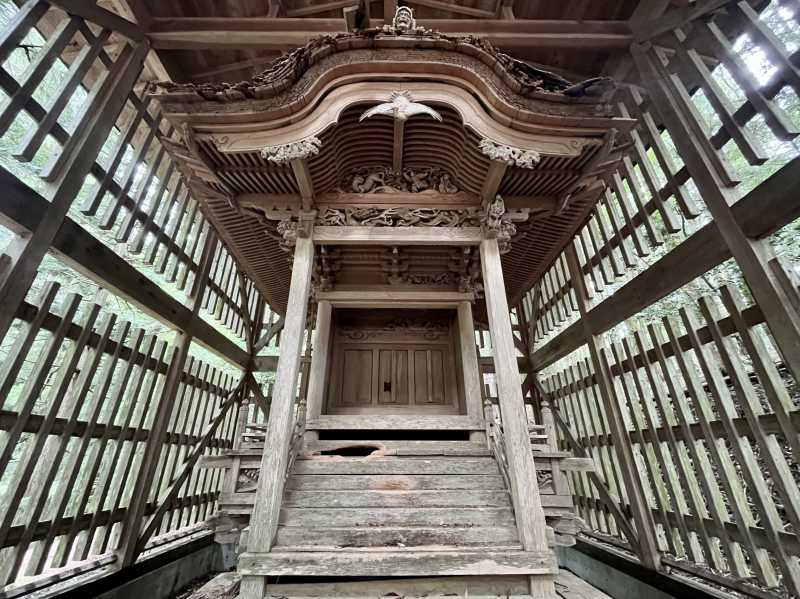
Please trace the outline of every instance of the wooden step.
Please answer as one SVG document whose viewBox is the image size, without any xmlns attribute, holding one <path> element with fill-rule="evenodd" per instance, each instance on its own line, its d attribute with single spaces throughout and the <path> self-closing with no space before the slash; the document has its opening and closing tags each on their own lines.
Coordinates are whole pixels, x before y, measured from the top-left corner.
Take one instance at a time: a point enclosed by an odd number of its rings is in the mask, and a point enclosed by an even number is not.
<svg viewBox="0 0 800 599">
<path fill-rule="evenodd" d="M 458 576 L 460 577 L 436 578 L 394 579 L 351 582 L 338 582 L 283 584 L 268 585 L 266 599 L 343 599 L 366 598 L 445 599 L 528 599 L 528 579 L 523 576 L 497 576 L 476 577 Z"/>
<path fill-rule="evenodd" d="M 485 443 L 477 443 L 469 441 L 453 441 L 385 440 L 315 440 L 306 441 L 302 452 L 306 454 L 313 454 L 325 451 L 334 452 L 343 448 L 366 447 L 377 447 L 382 455 L 405 456 L 490 456 L 491 453 Z"/>
<path fill-rule="evenodd" d="M 515 526 L 515 520 L 510 507 L 436 508 L 327 508 L 282 508 L 279 523 L 286 526 L 327 527 L 364 527 L 397 526 L 432 527 L 443 526 Z"/>
<path fill-rule="evenodd" d="M 326 457 L 322 456 L 309 459 L 299 459 L 295 462 L 294 473 L 302 475 L 315 474 L 355 475 L 362 474 L 403 474 L 480 475 L 495 475 L 500 473 L 494 458 L 444 457 L 433 458 L 415 457 L 379 457 L 357 458 Z"/>
<path fill-rule="evenodd" d="M 306 491 L 290 490 L 284 495 L 283 507 L 301 507 L 305 508 L 324 507 L 361 508 L 382 507 L 415 508 L 436 507 L 511 507 L 510 496 L 506 491 L 466 490 L 421 490 L 407 491 L 403 490 L 331 491 Z"/>
<path fill-rule="evenodd" d="M 348 576 L 385 576 L 389 577 L 410 576 L 467 576 L 556 574 L 558 569 L 552 553 L 539 553 L 519 551 L 501 551 L 497 552 L 464 548 L 452 551 L 420 551 L 415 548 L 406 551 L 394 550 L 315 552 L 287 551 L 264 553 L 244 553 L 240 556 L 238 570 L 241 575 L 282 576 L 341 576 L 344 572 Z"/>
<path fill-rule="evenodd" d="M 221 493 L 218 500 L 219 509 L 231 515 L 246 515 L 252 512 L 256 492 L 239 493 Z M 429 506 L 417 506 L 413 508 L 401 497 L 395 497 L 397 504 L 392 504 L 392 498 L 387 495 L 382 496 L 379 494 L 371 496 L 371 501 L 382 504 L 374 507 L 384 509 L 394 510 L 411 509 L 456 509 L 459 499 L 452 499 L 454 506 L 440 508 L 433 505 Z M 572 503 L 571 496 L 565 495 L 541 494 L 541 505 L 548 510 L 555 508 L 572 509 Z M 331 505 L 319 504 L 319 509 L 330 509 L 334 510 L 351 509 L 358 511 L 374 509 L 370 506 L 349 506 L 339 505 L 331 501 Z M 284 504 L 287 509 L 305 510 L 309 511 L 317 508 L 309 507 L 297 507 L 290 504 Z M 438 501 L 445 504 L 448 500 L 443 498 L 446 494 L 441 494 Z M 482 504 L 477 504 L 476 508 L 465 507 L 464 509 L 475 509 Z M 507 501 L 500 504 L 503 506 L 511 504 Z M 365 503 L 369 500 L 363 499 Z"/>
<path fill-rule="evenodd" d="M 518 543 L 518 534 L 515 526 L 445 527 L 392 527 L 388 526 L 374 527 L 325 527 L 307 528 L 279 526 L 275 546 L 301 546 L 313 544 L 332 547 L 372 547 L 436 545 L 445 546 L 484 546 L 507 545 Z"/>
<path fill-rule="evenodd" d="M 384 474 L 339 476 L 333 475 L 302 475 L 294 474 L 287 479 L 286 488 L 294 490 L 424 490 L 468 489 L 505 490 L 505 485 L 501 474 L 483 475 L 452 475 L 420 474 L 400 475 Z"/>
<path fill-rule="evenodd" d="M 324 415 L 306 422 L 306 430 L 428 430 L 445 430 L 449 431 L 458 430 L 484 430 L 485 426 L 483 422 L 468 416 L 458 415 L 371 415 Z"/>
</svg>

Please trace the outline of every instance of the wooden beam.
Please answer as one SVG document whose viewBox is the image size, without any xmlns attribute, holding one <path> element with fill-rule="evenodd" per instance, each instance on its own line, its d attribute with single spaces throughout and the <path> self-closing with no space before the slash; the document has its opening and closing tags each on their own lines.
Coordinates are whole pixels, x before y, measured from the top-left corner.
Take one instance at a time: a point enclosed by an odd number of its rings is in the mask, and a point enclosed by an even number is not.
<svg viewBox="0 0 800 599">
<path fill-rule="evenodd" d="M 656 571 L 661 564 L 655 525 L 639 476 L 638 469 L 610 372 L 602 358 L 600 348 L 601 341 L 586 324 L 585 320 L 589 298 L 574 244 L 570 242 L 565 250 L 567 262 L 581 318 L 585 340 L 588 347 L 598 387 L 604 405 L 609 428 L 614 442 L 614 447 L 620 471 L 630 503 L 636 528 L 636 538 L 629 539 L 643 565 Z"/>
<path fill-rule="evenodd" d="M 72 268 L 109 290 L 135 305 L 151 316 L 171 327 L 192 335 L 197 342 L 226 360 L 241 367 L 246 367 L 248 355 L 213 327 L 201 319 L 191 320 L 191 310 L 175 299 L 118 255 L 69 218 L 65 219 L 53 239 L 51 249 Z M 47 213 L 48 202 L 11 173 L 0 167 L 0 188 L 4 189 L 0 197 L 0 223 L 19 234 L 28 236 L 39 227 Z"/>
<path fill-rule="evenodd" d="M 294 407 L 306 319 L 312 272 L 314 264 L 314 247 L 310 238 L 299 238 L 294 249 L 294 256 L 288 303 L 277 368 L 264 446 L 270 449 L 263 453 L 254 509 L 250 520 L 249 551 L 266 552 L 270 550 L 274 542 L 283 493 L 293 426 Z M 262 599 L 264 595 L 266 578 L 258 576 L 245 576 L 242 580 L 240 594 L 241 599 Z"/>
<path fill-rule="evenodd" d="M 466 246 L 479 244 L 482 238 L 481 230 L 477 227 L 380 227 L 358 226 L 316 226 L 313 232 L 314 243 L 333 245 L 386 245 L 393 246 L 406 245 L 429 246 Z"/>
<path fill-rule="evenodd" d="M 148 35 L 155 49 L 169 49 L 261 48 L 279 50 L 301 46 L 319 35 L 333 35 L 346 32 L 344 19 L 287 18 L 269 19 L 259 17 L 243 18 L 191 18 L 156 18 Z M 538 47 L 545 48 L 574 48 L 624 50 L 631 44 L 632 36 L 626 21 L 548 21 L 526 20 L 452 19 L 418 20 L 418 25 L 455 36 L 480 37 L 503 49 Z M 370 21 L 370 27 L 381 26 L 381 20 Z"/>
<path fill-rule="evenodd" d="M 632 44 L 631 53 L 642 78 L 646 82 L 649 95 L 671 136 L 721 235 L 736 261 L 753 296 L 763 311 L 770 330 L 784 358 L 784 362 L 795 378 L 800 378 L 800 317 L 768 263 L 773 258 L 772 249 L 768 241 L 752 239 L 746 234 L 734 215 L 732 207 L 740 198 L 735 186 L 726 186 L 704 143 L 702 125 L 697 120 L 694 105 L 675 88 L 675 82 L 654 54 L 637 44 Z"/>
<path fill-rule="evenodd" d="M 111 5 L 121 17 L 138 25 L 140 30 L 144 31 L 148 29 L 152 20 L 152 16 L 142 0 L 111 0 Z M 163 81 L 169 81 L 172 77 L 156 53 L 157 52 L 150 51 L 145 61 L 146 66 L 157 79 Z"/>
<path fill-rule="evenodd" d="M 449 291 L 422 291 L 390 290 L 360 290 L 356 291 L 333 291 L 319 292 L 315 295 L 318 301 L 330 301 L 333 305 L 374 302 L 391 303 L 398 307 L 403 303 L 410 303 L 445 304 L 455 306 L 461 302 L 474 300 L 474 295 L 470 293 L 464 293 Z"/>
<path fill-rule="evenodd" d="M 397 0 L 383 0 L 384 23 L 389 24 L 391 23 L 396 13 L 397 7 Z"/>
<path fill-rule="evenodd" d="M 708 0 L 704 2 L 698 2 L 689 7 L 674 8 L 659 17 L 634 26 L 634 39 L 638 42 L 647 41 L 666 33 L 670 33 L 674 30 L 683 27 L 687 24 L 724 7 L 732 2 L 732 0 Z"/>
<path fill-rule="evenodd" d="M 492 160 L 485 177 L 481 191 L 481 205 L 485 206 L 494 200 L 499 190 L 503 178 L 508 168 L 508 164 L 498 161 Z"/>
<path fill-rule="evenodd" d="M 285 10 L 286 17 L 306 17 L 311 15 L 343 9 L 358 5 L 357 0 L 336 0 L 328 2 L 315 4 Z"/>
<path fill-rule="evenodd" d="M 313 209 L 314 203 L 314 191 L 313 184 L 307 161 L 306 159 L 292 159 L 290 164 L 300 192 L 301 203 L 303 211 L 309 211 Z"/>
<path fill-rule="evenodd" d="M 164 439 L 168 431 L 176 397 L 180 388 L 193 336 L 184 332 L 178 335 L 177 342 L 172 354 L 168 371 L 157 406 L 148 440 L 145 446 L 131 494 L 131 503 L 121 526 L 116 549 L 118 567 L 126 567 L 134 563 L 142 549 L 139 540 L 146 503 L 149 497 L 164 446 Z M 199 271 L 188 294 L 192 320 L 197 319 L 201 307 L 218 242 L 216 235 L 212 230 L 206 238 L 199 266 Z"/>
<path fill-rule="evenodd" d="M 437 9 L 446 12 L 454 13 L 477 18 L 493 19 L 496 15 L 494 11 L 489 11 L 465 6 L 451 2 L 447 2 L 440 0 L 408 0 L 409 4 Z"/>
<path fill-rule="evenodd" d="M 480 421 L 484 418 L 481 393 L 481 376 L 477 356 L 475 340 L 475 333 L 471 302 L 467 301 L 458 302 L 457 314 L 458 336 L 461 357 L 460 361 L 462 372 L 466 411 L 468 416 Z M 472 432 L 470 440 L 480 440 L 485 441 L 485 432 Z"/>
<path fill-rule="evenodd" d="M 307 420 L 317 419 L 321 415 L 327 384 L 327 376 L 330 352 L 329 351 L 332 323 L 332 304 L 329 300 L 317 299 L 317 314 L 312 343 L 312 355 L 307 396 Z M 318 439 L 318 432 L 306 432 L 306 439 Z"/>
<path fill-rule="evenodd" d="M 118 33 L 138 43 L 144 40 L 145 36 L 140 26 L 124 18 L 97 5 L 93 2 L 87 2 L 83 0 L 47 0 L 52 4 L 62 9 L 67 13 L 84 19 L 89 22 Z"/>
<path fill-rule="evenodd" d="M 600 334 L 610 329 L 730 258 L 731 253 L 713 221 L 697 231 L 685 241 L 589 311 L 585 319 L 594 334 Z M 800 217 L 800 202 L 794 190 L 800 187 L 800 158 L 795 158 L 767 179 L 732 206 L 731 211 L 747 236 L 753 239 L 765 238 Z M 581 323 L 577 322 L 568 327 L 533 354 L 533 366 L 539 370 L 567 355 L 582 345 Z"/>
<path fill-rule="evenodd" d="M 146 42 L 134 47 L 128 46 L 122 51 L 106 76 L 98 85 L 92 100 L 85 104 L 75 131 L 57 159 L 58 166 L 52 170 L 52 182 L 46 184 L 44 193 L 48 198 L 40 220 L 30 235 L 16 237 L 5 250 L 9 258 L 8 264 L 0 272 L 0 338 L 5 337 L 21 304 L 29 290 L 41 261 L 50 247 L 70 208 L 93 166 L 97 155 L 113 127 L 142 68 L 143 62 L 149 48 Z"/>
<path fill-rule="evenodd" d="M 404 121 L 400 119 L 394 119 L 393 136 L 393 152 L 392 163 L 394 171 L 399 173 L 402 171 L 403 163 L 404 131 Z"/>
</svg>

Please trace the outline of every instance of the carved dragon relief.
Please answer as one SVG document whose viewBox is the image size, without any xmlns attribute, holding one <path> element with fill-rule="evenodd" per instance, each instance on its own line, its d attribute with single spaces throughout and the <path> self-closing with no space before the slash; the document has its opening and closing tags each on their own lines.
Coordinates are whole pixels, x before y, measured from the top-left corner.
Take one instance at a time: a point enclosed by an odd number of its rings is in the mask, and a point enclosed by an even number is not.
<svg viewBox="0 0 800 599">
<path fill-rule="evenodd" d="M 459 189 L 449 174 L 440 168 L 431 168 L 419 169 L 405 168 L 398 172 L 388 167 L 374 166 L 372 167 L 362 167 L 351 170 L 345 177 L 339 189 L 340 193 L 426 193 L 457 194 Z"/>
<path fill-rule="evenodd" d="M 368 226 L 391 227 L 409 227 L 413 226 L 428 227 L 458 227 L 481 226 L 481 213 L 479 209 L 452 210 L 429 208 L 413 208 L 400 206 L 388 208 L 370 207 L 359 207 L 327 208 L 319 214 L 316 221 L 316 225 L 337 226 Z"/>
</svg>

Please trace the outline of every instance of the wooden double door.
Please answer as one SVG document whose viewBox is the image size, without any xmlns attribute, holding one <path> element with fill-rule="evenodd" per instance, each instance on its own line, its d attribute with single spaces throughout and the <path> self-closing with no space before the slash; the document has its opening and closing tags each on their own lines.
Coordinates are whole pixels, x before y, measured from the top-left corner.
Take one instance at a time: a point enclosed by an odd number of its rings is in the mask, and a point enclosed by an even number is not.
<svg viewBox="0 0 800 599">
<path fill-rule="evenodd" d="M 341 414 L 378 412 L 459 413 L 459 393 L 456 375 L 456 363 L 450 329 L 443 329 L 438 334 L 423 330 L 417 331 L 407 328 L 402 330 L 398 329 L 363 331 L 353 336 L 352 329 L 335 331 L 328 392 L 328 412 Z"/>
</svg>

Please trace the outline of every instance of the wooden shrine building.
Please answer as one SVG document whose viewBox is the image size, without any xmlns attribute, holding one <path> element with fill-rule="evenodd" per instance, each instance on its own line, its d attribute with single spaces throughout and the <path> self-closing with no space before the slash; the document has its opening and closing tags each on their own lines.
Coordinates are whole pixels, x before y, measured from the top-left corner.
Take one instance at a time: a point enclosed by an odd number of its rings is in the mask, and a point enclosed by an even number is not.
<svg viewBox="0 0 800 599">
<path fill-rule="evenodd" d="M 197 578 L 233 567 L 193 598 L 430 597 L 549 599 L 580 597 L 800 597 L 800 207 L 800 3 L 796 0 L 343 0 L 5 0 L 0 9 L 0 467 L 0 596 L 170 596 Z"/>
</svg>

